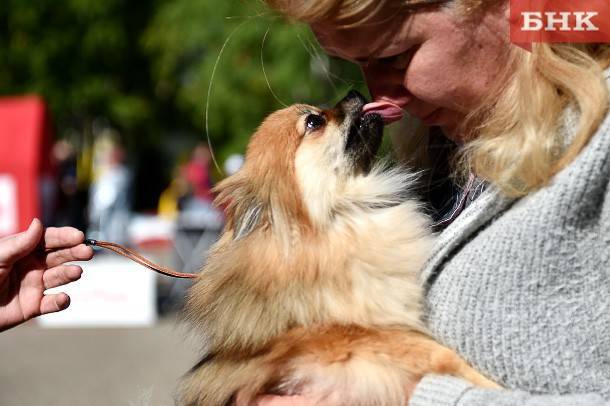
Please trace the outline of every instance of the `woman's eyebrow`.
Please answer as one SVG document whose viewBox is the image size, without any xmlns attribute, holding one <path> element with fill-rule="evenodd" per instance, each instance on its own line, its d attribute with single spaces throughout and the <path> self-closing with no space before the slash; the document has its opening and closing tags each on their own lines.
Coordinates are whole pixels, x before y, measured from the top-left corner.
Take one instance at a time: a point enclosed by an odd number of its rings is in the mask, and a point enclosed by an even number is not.
<svg viewBox="0 0 610 406">
<path fill-rule="evenodd" d="M 362 67 L 366 66 L 375 60 L 382 58 L 382 54 L 381 50 L 377 48 L 372 50 L 369 54 L 358 56 L 352 56 L 342 55 L 341 48 L 335 47 L 324 47 L 323 49 L 325 54 L 330 57 L 348 61 L 356 64 Z"/>
<path fill-rule="evenodd" d="M 326 51 L 326 54 L 332 58 L 336 58 L 354 63 L 360 66 L 365 66 L 369 64 L 372 59 L 375 59 L 375 56 L 357 57 L 351 57 L 349 58 L 338 55 L 328 51 Z"/>
<path fill-rule="evenodd" d="M 369 64 L 372 58 L 373 59 L 375 58 L 373 57 L 363 57 L 361 58 L 354 58 L 354 62 L 359 65 L 361 66 L 365 66 Z"/>
</svg>

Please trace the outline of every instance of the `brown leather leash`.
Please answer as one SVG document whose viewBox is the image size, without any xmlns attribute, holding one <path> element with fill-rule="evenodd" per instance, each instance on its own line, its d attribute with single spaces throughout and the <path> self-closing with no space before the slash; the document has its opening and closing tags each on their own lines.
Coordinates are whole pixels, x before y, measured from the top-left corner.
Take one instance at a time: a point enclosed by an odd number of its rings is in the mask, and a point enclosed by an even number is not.
<svg viewBox="0 0 610 406">
<path fill-rule="evenodd" d="M 91 239 L 87 239 L 83 242 L 89 246 L 103 248 L 112 251 L 154 271 L 161 274 L 177 278 L 196 278 L 199 274 L 177 272 L 171 269 L 158 265 L 142 256 L 134 251 L 127 248 L 121 245 L 105 241 Z"/>
</svg>

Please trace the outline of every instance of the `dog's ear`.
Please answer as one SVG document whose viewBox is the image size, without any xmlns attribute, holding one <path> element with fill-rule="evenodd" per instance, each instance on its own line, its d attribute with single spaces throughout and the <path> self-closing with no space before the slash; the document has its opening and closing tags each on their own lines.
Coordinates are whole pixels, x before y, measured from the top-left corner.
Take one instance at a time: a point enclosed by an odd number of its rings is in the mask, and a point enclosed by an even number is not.
<svg viewBox="0 0 610 406">
<path fill-rule="evenodd" d="M 262 224 L 262 209 L 261 205 L 256 205 L 247 208 L 244 214 L 235 219 L 234 230 L 234 239 L 237 240 L 243 238 L 249 234 L 260 225 Z"/>
<path fill-rule="evenodd" d="M 226 230 L 232 230 L 234 240 L 240 239 L 248 235 L 264 223 L 265 219 L 265 212 L 263 204 L 257 196 L 255 189 L 245 176 L 241 176 L 240 172 L 220 182 L 214 189 L 217 194 L 215 201 L 216 205 L 224 210 L 226 218 Z"/>
</svg>

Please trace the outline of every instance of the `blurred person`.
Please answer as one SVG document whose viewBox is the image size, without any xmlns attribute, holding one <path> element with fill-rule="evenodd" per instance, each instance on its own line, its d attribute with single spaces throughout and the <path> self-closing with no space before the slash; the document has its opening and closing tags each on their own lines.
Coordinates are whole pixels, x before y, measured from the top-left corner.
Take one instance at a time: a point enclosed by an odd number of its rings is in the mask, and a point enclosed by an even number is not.
<svg viewBox="0 0 610 406">
<path fill-rule="evenodd" d="M 44 294 L 45 290 L 65 285 L 80 278 L 83 269 L 79 266 L 65 263 L 73 261 L 85 261 L 92 258 L 93 252 L 91 248 L 83 244 L 84 234 L 75 228 L 67 227 L 57 228 L 51 227 L 44 229 L 39 219 L 34 219 L 26 231 L 0 239 L 0 332 L 9 329 L 40 315 L 64 310 L 70 305 L 70 298 L 66 293 Z"/>
<path fill-rule="evenodd" d="M 78 228 L 84 228 L 84 208 L 78 195 L 77 172 L 77 165 L 76 154 L 71 143 L 66 140 L 59 140 L 52 147 L 52 156 L 57 173 L 56 178 L 58 192 L 57 197 L 54 220 L 53 224 L 59 226 L 69 225 Z"/>
<path fill-rule="evenodd" d="M 189 185 L 192 196 L 200 201 L 210 202 L 214 199 L 211 191 L 212 185 L 209 168 L 211 159 L 211 153 L 207 145 L 200 143 L 194 149 L 190 161 L 184 166 L 184 176 Z"/>
<path fill-rule="evenodd" d="M 203 257 L 213 242 L 217 239 L 224 222 L 224 214 L 213 205 L 212 181 L 210 175 L 210 164 L 212 156 L 210 150 L 206 144 L 200 143 L 194 149 L 189 160 L 181 169 L 164 196 L 164 209 L 171 210 L 172 198 L 176 198 L 179 210 L 176 220 L 176 231 L 175 238 L 176 258 L 184 272 L 196 272 L 201 269 Z M 161 304 L 162 311 L 170 311 L 182 307 L 187 289 L 191 286 L 192 282 L 185 280 L 178 280 L 173 282 L 171 290 Z"/>
<path fill-rule="evenodd" d="M 158 214 L 166 219 L 175 220 L 179 214 L 180 200 L 188 193 L 188 186 L 185 180 L 182 176 L 178 175 L 171 180 L 170 184 L 160 195 L 158 203 Z"/>
<path fill-rule="evenodd" d="M 191 228 L 204 230 L 218 227 L 219 222 L 221 222 L 222 215 L 213 205 L 214 196 L 212 192 L 213 184 L 210 175 L 210 164 L 212 156 L 210 150 L 206 144 L 200 143 L 193 150 L 190 160 L 185 164 L 181 170 L 182 179 L 187 183 L 187 194 L 182 196 L 179 200 L 179 207 L 180 211 L 179 222 Z"/>
<path fill-rule="evenodd" d="M 111 143 L 105 156 L 105 163 L 98 178 L 92 183 L 89 212 L 90 226 L 89 232 L 93 238 L 111 241 L 122 244 L 127 242 L 127 226 L 130 218 L 131 208 L 131 195 L 130 191 L 132 179 L 132 173 L 125 163 L 125 151 L 119 144 Z"/>
</svg>

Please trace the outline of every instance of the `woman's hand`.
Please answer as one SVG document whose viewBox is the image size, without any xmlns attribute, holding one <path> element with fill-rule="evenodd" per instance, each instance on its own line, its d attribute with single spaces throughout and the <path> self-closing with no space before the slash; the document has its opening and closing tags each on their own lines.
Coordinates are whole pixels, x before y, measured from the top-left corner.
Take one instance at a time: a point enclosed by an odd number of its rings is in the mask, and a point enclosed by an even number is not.
<svg viewBox="0 0 610 406">
<path fill-rule="evenodd" d="M 315 402 L 303 396 L 285 396 L 265 395 L 257 397 L 254 401 L 247 404 L 237 398 L 237 406 L 315 406 Z M 420 380 L 413 380 L 407 384 L 406 389 L 407 399 L 410 399 L 419 381 Z"/>
<path fill-rule="evenodd" d="M 235 406 L 315 406 L 315 402 L 303 396 L 286 396 L 264 395 L 257 398 L 249 404 L 239 401 L 239 396 Z M 408 383 L 405 389 L 407 400 L 411 397 L 415 388 L 419 381 L 414 380 L 414 381 Z"/>
<path fill-rule="evenodd" d="M 316 404 L 314 402 L 304 397 L 300 396 L 283 396 L 265 395 L 257 398 L 252 402 L 248 404 L 241 402 L 237 401 L 237 406 L 313 406 Z"/>
<path fill-rule="evenodd" d="M 44 290 L 64 285 L 79 279 L 82 273 L 81 267 L 74 265 L 65 265 L 66 262 L 92 259 L 93 253 L 92 248 L 83 244 L 84 234 L 79 230 L 69 227 L 44 229 L 39 219 L 34 219 L 26 231 L 0 239 L 0 331 L 13 327 L 39 315 L 64 310 L 69 306 L 70 299 L 66 293 L 44 294 Z"/>
</svg>

